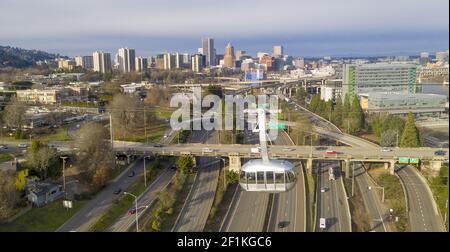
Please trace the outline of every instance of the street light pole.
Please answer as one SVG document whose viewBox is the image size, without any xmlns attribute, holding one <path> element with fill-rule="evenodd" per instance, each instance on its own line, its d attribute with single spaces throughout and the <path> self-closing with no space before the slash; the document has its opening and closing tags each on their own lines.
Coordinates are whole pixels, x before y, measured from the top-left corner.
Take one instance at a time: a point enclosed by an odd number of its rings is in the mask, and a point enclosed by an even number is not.
<svg viewBox="0 0 450 252">
<path fill-rule="evenodd" d="M 68 156 L 61 156 L 63 157 L 59 157 L 63 160 L 63 167 L 62 171 L 63 179 L 63 187 L 65 195 L 66 200 L 67 198 L 66 186 L 65 177 L 65 161 L 67 157 Z"/>
<path fill-rule="evenodd" d="M 354 187 L 355 171 L 355 164 L 356 163 L 352 162 L 352 198 L 354 195 Z"/>
<path fill-rule="evenodd" d="M 146 172 L 146 160 L 147 156 L 144 156 L 143 168 L 144 178 L 144 186 L 146 189 L 147 185 Z"/>
<path fill-rule="evenodd" d="M 124 194 L 129 195 L 135 198 L 135 210 L 136 210 L 135 214 L 136 220 L 135 219 L 136 223 L 136 232 L 139 232 L 138 216 L 138 211 L 137 200 L 137 196 L 136 196 L 133 194 L 126 192 L 124 192 Z"/>
</svg>

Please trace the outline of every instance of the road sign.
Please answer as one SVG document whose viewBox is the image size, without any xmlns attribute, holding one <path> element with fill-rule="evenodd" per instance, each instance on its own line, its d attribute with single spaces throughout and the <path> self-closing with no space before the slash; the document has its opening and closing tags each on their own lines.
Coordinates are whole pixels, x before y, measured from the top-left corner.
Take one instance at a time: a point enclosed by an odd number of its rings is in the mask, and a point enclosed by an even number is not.
<svg viewBox="0 0 450 252">
<path fill-rule="evenodd" d="M 399 157 L 399 163 L 402 164 L 408 164 L 409 162 L 409 157 Z"/>
<path fill-rule="evenodd" d="M 285 129 L 286 125 L 285 127 L 285 123 L 278 123 L 270 122 L 269 124 L 269 128 L 272 129 Z"/>
<path fill-rule="evenodd" d="M 412 164 L 418 164 L 419 162 L 419 158 L 409 158 L 409 163 Z"/>
<path fill-rule="evenodd" d="M 66 208 L 72 208 L 72 201 L 66 200 L 63 201 L 63 206 Z"/>
</svg>

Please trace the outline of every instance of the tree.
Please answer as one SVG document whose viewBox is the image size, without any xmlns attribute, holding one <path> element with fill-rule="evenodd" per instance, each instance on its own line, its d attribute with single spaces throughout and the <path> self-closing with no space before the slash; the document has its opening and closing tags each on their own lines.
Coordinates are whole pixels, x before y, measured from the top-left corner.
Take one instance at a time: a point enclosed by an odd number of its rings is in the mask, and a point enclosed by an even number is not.
<svg viewBox="0 0 450 252">
<path fill-rule="evenodd" d="M 239 182 L 239 174 L 236 172 L 229 170 L 227 171 L 226 172 L 226 180 L 227 184 L 235 184 Z"/>
<path fill-rule="evenodd" d="M 27 154 L 27 161 L 29 165 L 33 167 L 34 170 L 36 170 L 42 179 L 46 179 L 48 175 L 55 177 L 59 175 L 58 168 L 57 170 L 58 162 L 57 156 L 55 150 L 42 143 L 39 141 L 33 141 L 31 146 Z"/>
<path fill-rule="evenodd" d="M 351 108 L 350 97 L 348 93 L 347 93 L 344 98 L 343 116 L 343 118 L 347 119 L 351 110 Z"/>
<path fill-rule="evenodd" d="M 161 224 L 160 220 L 156 219 L 152 221 L 152 229 L 157 232 L 161 230 Z"/>
<path fill-rule="evenodd" d="M 320 104 L 320 95 L 316 94 L 311 98 L 310 104 L 309 106 L 311 111 L 314 112 L 318 111 Z"/>
<path fill-rule="evenodd" d="M 176 164 L 178 171 L 179 171 L 183 174 L 187 174 L 188 173 L 192 170 L 193 166 L 193 157 L 189 155 L 183 155 L 183 156 L 179 158 Z"/>
<path fill-rule="evenodd" d="M 297 87 L 297 93 L 296 91 L 295 98 L 298 100 L 299 104 L 299 105 L 304 106 L 306 105 L 306 99 L 307 95 L 308 95 L 306 91 L 303 87 L 299 87 L 298 89 Z"/>
<path fill-rule="evenodd" d="M 383 132 L 382 132 L 380 140 L 380 145 L 386 147 L 392 147 L 397 145 L 397 133 L 395 130 L 389 129 Z"/>
<path fill-rule="evenodd" d="M 95 190 L 105 185 L 109 178 L 110 173 L 114 165 L 114 158 L 112 152 L 111 145 L 109 141 L 109 131 L 99 123 L 93 122 L 85 123 L 78 131 L 74 143 L 78 150 L 77 157 L 77 166 L 86 182 L 91 183 Z"/>
<path fill-rule="evenodd" d="M 334 108 L 333 115 L 333 123 L 339 127 L 342 126 L 343 116 L 343 109 L 344 111 L 342 100 L 340 96 L 339 95 L 336 99 L 336 104 Z"/>
<path fill-rule="evenodd" d="M 355 95 L 352 102 L 350 115 L 348 117 L 352 119 L 353 126 L 354 132 L 359 132 L 364 126 L 364 115 L 361 107 L 360 102 L 357 96 Z"/>
<path fill-rule="evenodd" d="M 410 112 L 409 111 L 407 118 L 404 129 L 402 135 L 400 145 L 402 147 L 418 147 L 420 146 L 420 142 L 419 133 L 417 128 L 415 125 L 414 115 Z"/>
<path fill-rule="evenodd" d="M 150 111 L 145 111 L 146 115 L 144 116 L 144 109 L 142 104 L 137 97 L 133 96 L 129 96 L 121 94 L 114 95 L 113 101 L 109 104 L 108 109 L 111 112 L 113 120 L 113 129 L 118 131 L 121 130 L 127 133 L 131 133 L 136 131 L 137 129 L 142 128 L 146 125 L 148 126 L 155 123 L 154 116 Z M 146 122 L 144 124 L 144 117 Z"/>
<path fill-rule="evenodd" d="M 6 105 L 3 117 L 3 119 L 7 126 L 13 128 L 21 129 L 25 121 L 25 119 L 26 105 L 22 102 L 19 101 L 15 98 L 11 98 L 11 101 Z"/>
<path fill-rule="evenodd" d="M 13 211 L 20 198 L 19 192 L 17 190 L 15 184 L 15 178 L 13 174 L 8 171 L 0 170 L 0 220 L 5 219 L 9 217 L 13 214 Z"/>
</svg>

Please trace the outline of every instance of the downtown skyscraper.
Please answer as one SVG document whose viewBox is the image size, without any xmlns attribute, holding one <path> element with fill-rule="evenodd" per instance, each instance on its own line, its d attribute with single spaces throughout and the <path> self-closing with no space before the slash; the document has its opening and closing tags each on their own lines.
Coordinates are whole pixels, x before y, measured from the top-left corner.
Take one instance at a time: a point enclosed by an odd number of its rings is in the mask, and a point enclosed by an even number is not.
<svg viewBox="0 0 450 252">
<path fill-rule="evenodd" d="M 206 60 L 205 65 L 208 66 L 212 66 L 216 65 L 216 52 L 214 46 L 214 39 L 210 38 L 202 38 L 202 54 L 206 56 Z"/>
<path fill-rule="evenodd" d="M 93 70 L 102 73 L 110 73 L 112 70 L 111 60 L 111 56 L 110 53 L 106 53 L 99 51 L 97 51 L 93 53 Z"/>
</svg>

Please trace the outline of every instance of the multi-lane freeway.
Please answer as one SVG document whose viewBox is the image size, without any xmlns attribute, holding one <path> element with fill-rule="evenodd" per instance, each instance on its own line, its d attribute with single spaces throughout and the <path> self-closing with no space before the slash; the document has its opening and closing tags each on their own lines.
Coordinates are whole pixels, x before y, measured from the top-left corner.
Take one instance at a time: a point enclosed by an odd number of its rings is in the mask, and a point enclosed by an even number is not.
<svg viewBox="0 0 450 252">
<path fill-rule="evenodd" d="M 278 193 L 273 193 L 273 202 L 271 210 L 268 231 L 281 232 L 306 232 L 306 209 L 309 209 L 306 205 L 305 180 L 302 163 L 300 162 L 293 162 L 296 166 L 297 181 L 295 186 L 293 189 L 286 192 Z M 277 138 L 274 142 L 274 144 L 289 145 L 294 145 L 285 131 L 279 131 L 279 134 Z"/>
<path fill-rule="evenodd" d="M 374 182 L 370 178 L 365 168 L 361 162 L 356 162 L 352 164 L 354 169 L 355 182 L 358 187 L 362 197 L 364 204 L 365 208 L 370 219 L 370 223 L 371 231 L 378 232 L 389 232 L 389 226 L 387 222 L 388 221 L 389 213 L 388 209 L 382 204 L 381 200 L 382 200 L 376 190 L 370 190 L 369 187 L 370 185 L 374 189 Z"/>
<path fill-rule="evenodd" d="M 198 173 L 187 199 L 173 228 L 173 231 L 180 232 L 199 232 L 203 230 L 208 218 L 214 199 L 214 197 L 217 186 L 220 169 L 220 160 L 210 157 L 204 157 L 199 159 L 198 168 Z M 217 144 L 219 140 L 218 135 L 216 131 L 195 131 L 192 133 L 200 136 L 201 141 L 207 143 L 205 144 L 213 143 Z"/>
<path fill-rule="evenodd" d="M 339 162 L 333 161 L 321 161 L 319 164 L 317 174 L 317 189 L 316 187 L 317 198 L 316 231 L 337 232 L 351 232 L 351 220 L 349 207 L 341 173 Z M 320 218 L 325 218 L 326 222 L 326 228 L 320 228 Z M 335 179 L 331 180 L 329 178 L 329 170 L 331 167 L 334 171 Z"/>
<path fill-rule="evenodd" d="M 410 231 L 415 232 L 444 232 L 445 230 L 442 219 L 439 214 L 438 210 L 431 191 L 424 178 L 417 169 L 411 166 L 398 166 L 396 171 L 402 182 L 406 190 L 408 212 L 409 216 Z"/>
<path fill-rule="evenodd" d="M 269 200 L 269 194 L 262 192 L 251 192 L 243 191 L 239 186 L 236 193 L 233 198 L 230 208 L 221 228 L 221 231 L 230 232 L 261 232 L 266 230 L 264 226 Z M 244 136 L 244 143 L 254 144 L 259 142 L 258 135 L 246 130 Z M 245 163 L 247 160 L 243 158 L 242 162 Z"/>
</svg>

